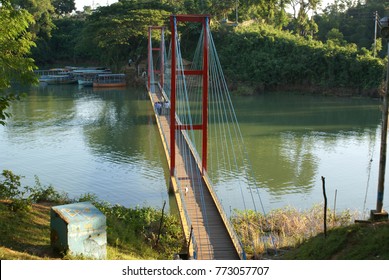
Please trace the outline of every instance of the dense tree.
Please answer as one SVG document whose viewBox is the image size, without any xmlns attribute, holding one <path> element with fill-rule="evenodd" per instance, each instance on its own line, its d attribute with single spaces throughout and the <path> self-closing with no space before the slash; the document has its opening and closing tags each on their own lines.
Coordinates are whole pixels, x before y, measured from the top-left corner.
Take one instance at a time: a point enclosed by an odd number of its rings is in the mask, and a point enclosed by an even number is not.
<svg viewBox="0 0 389 280">
<path fill-rule="evenodd" d="M 75 10 L 76 9 L 74 0 L 52 0 L 53 5 L 55 8 L 56 13 L 59 15 L 63 15 L 68 14 Z"/>
<path fill-rule="evenodd" d="M 313 40 L 308 40 L 303 37 L 280 31 L 271 26 L 262 24 L 254 24 L 250 26 L 237 27 L 235 31 L 223 36 L 216 36 L 216 43 L 223 46 L 218 51 L 226 75 L 229 80 L 249 82 L 252 86 L 267 89 L 273 89 L 279 87 L 293 86 L 335 88 L 349 88 L 358 93 L 372 94 L 379 87 L 383 77 L 385 64 L 381 59 L 373 58 L 370 54 L 358 49 L 355 44 L 340 46 L 330 41 L 326 44 Z M 239 48 L 239 57 L 235 52 Z M 236 59 L 228 59 L 232 57 Z"/>
<path fill-rule="evenodd" d="M 17 5 L 26 10 L 32 15 L 34 19 L 34 23 L 29 26 L 30 30 L 34 35 L 34 39 L 39 38 L 45 39 L 50 38 L 52 30 L 53 30 L 54 26 L 52 19 L 54 12 L 54 8 L 52 5 L 51 0 L 9 0 L 15 5 Z"/>
<path fill-rule="evenodd" d="M 338 29 L 344 36 L 344 40 L 350 43 L 355 43 L 361 48 L 371 49 L 374 42 L 375 18 L 375 12 L 377 12 L 379 16 L 383 17 L 386 13 L 386 11 L 389 7 L 389 2 L 382 0 L 366 1 L 366 5 L 359 2 L 347 0 L 338 0 L 324 9 L 322 14 L 315 15 L 314 19 L 318 23 L 319 29 L 317 34 L 317 38 L 322 41 L 325 41 L 330 30 L 334 28 Z"/>
<path fill-rule="evenodd" d="M 102 63 L 118 69 L 131 57 L 135 60 L 142 55 L 146 55 L 147 43 L 147 31 L 149 26 L 167 26 L 170 14 L 173 12 L 174 8 L 167 4 L 152 2 L 123 0 L 107 7 L 100 7 L 89 17 L 85 23 L 85 27 L 81 34 L 79 42 L 76 48 L 78 52 L 84 55 L 90 55 L 98 59 Z"/>
<path fill-rule="evenodd" d="M 54 8 L 51 3 L 51 0 L 10 0 L 13 4 L 25 9 L 32 15 L 34 19 L 34 23 L 29 26 L 29 31 L 32 33 L 34 42 L 36 43 L 36 46 L 32 48 L 32 52 L 33 56 L 38 64 L 42 64 L 43 62 L 48 60 L 48 42 L 50 39 L 55 26 L 53 22 Z"/>
<path fill-rule="evenodd" d="M 293 19 L 292 23 L 293 25 L 292 29 L 299 35 L 304 36 L 304 37 L 309 35 L 313 36 L 318 31 L 318 27 L 314 19 L 311 14 L 316 12 L 322 0 L 290 0 L 290 4 L 293 10 Z"/>
<path fill-rule="evenodd" d="M 337 87 L 349 87 L 359 91 L 378 88 L 384 64 L 382 59 L 374 58 L 369 48 L 362 48 L 351 40 L 351 36 L 368 37 L 363 32 L 359 32 L 362 22 L 355 21 L 355 8 L 362 12 L 366 6 L 354 6 L 354 1 L 340 0 L 326 8 L 322 16 L 310 17 L 319 8 L 320 0 L 249 0 L 229 1 L 205 0 L 201 1 L 189 0 L 172 1 L 168 0 L 155 1 L 141 0 L 120 0 L 116 3 L 87 13 L 79 13 L 57 18 L 55 24 L 59 27 L 54 32 L 46 53 L 56 61 L 77 62 L 81 59 L 109 66 L 114 70 L 119 70 L 131 58 L 136 61 L 147 56 L 147 30 L 149 26 L 169 26 L 169 16 L 174 13 L 189 14 L 210 14 L 214 23 L 223 18 L 235 19 L 238 13 L 240 23 L 250 18 L 252 20 L 236 27 L 220 24 L 211 25 L 215 37 L 222 48 L 217 49 L 225 67 L 227 77 L 236 81 L 247 82 L 267 88 L 290 85 Z M 190 59 L 197 42 L 200 31 L 193 23 L 180 23 L 179 28 L 182 44 L 181 48 L 184 58 Z M 296 13 L 288 17 L 286 9 L 290 5 L 295 5 Z M 291 19 L 290 31 L 282 31 Z M 350 30 L 346 22 L 353 27 L 353 34 Z M 313 39 L 320 36 L 322 42 Z M 166 39 L 170 33 L 168 27 Z M 377 44 L 379 48 L 380 39 Z"/>
<path fill-rule="evenodd" d="M 32 83 L 36 81 L 33 71 L 34 67 L 34 63 L 32 59 L 28 57 L 30 53 L 30 49 L 34 45 L 31 34 L 28 30 L 29 26 L 34 23 L 32 15 L 23 9 L 13 7 L 9 0 L 0 0 L 0 84 L 0 93 L 9 88 L 10 88 L 12 81 L 27 83 Z M 11 95 L 5 95 L 0 97 L 0 124 L 4 125 L 4 120 L 9 116 L 5 111 L 11 101 L 18 97 Z"/>
<path fill-rule="evenodd" d="M 334 28 L 327 33 L 327 41 L 329 40 L 339 45 L 345 45 L 346 43 L 346 42 L 343 35 L 338 29 Z"/>
</svg>

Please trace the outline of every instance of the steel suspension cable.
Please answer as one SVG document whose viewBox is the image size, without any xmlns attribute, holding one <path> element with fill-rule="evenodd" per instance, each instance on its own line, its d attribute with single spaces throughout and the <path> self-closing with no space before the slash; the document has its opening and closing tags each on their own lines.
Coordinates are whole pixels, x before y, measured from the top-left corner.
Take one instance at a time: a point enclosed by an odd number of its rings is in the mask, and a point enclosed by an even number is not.
<svg viewBox="0 0 389 280">
<path fill-rule="evenodd" d="M 223 90 L 224 88 L 225 92 L 226 101 L 230 110 L 229 111 L 231 119 L 231 120 L 234 124 L 234 128 L 236 136 L 238 137 L 241 144 L 242 149 L 242 153 L 244 156 L 248 166 L 250 173 L 251 171 L 251 176 L 249 176 L 253 179 L 254 183 L 254 186 L 257 192 L 257 195 L 259 199 L 263 213 L 266 214 L 264 207 L 255 178 L 252 171 L 252 166 L 249 160 L 248 154 L 244 144 L 242 133 L 240 129 L 236 114 L 234 109 L 233 108 L 231 97 L 230 97 L 227 84 L 224 75 L 220 75 L 220 78 L 223 85 Z M 222 72 L 222 70 L 219 58 L 218 58 L 214 42 L 212 37 L 210 33 L 210 46 L 212 47 L 213 51 L 215 54 L 215 61 L 220 72 Z M 250 193 L 252 192 L 252 188 L 248 188 L 250 189 Z M 245 175 L 248 176 L 247 172 Z"/>
<path fill-rule="evenodd" d="M 224 76 L 222 73 L 222 70 L 220 62 L 218 58 L 216 48 L 211 33 L 209 33 L 209 39 L 211 51 L 213 55 L 214 61 L 212 61 L 216 70 L 217 74 L 216 79 L 222 84 L 216 88 L 218 88 L 218 93 L 225 96 L 220 96 L 216 102 L 222 105 L 223 108 L 219 108 L 223 110 L 225 115 L 229 114 L 230 118 L 227 123 L 231 122 L 235 136 L 239 139 L 241 145 L 236 145 L 238 151 L 240 155 L 245 155 L 242 159 L 242 165 L 244 170 L 245 170 L 244 174 L 249 187 L 250 194 L 255 212 L 257 212 L 256 204 L 253 192 L 253 188 L 250 184 L 249 176 L 248 172 L 251 171 L 251 177 L 254 181 L 254 187 L 260 203 L 264 216 L 266 214 L 259 191 L 259 189 L 256 183 L 255 178 L 253 175 L 251 163 L 250 163 L 247 151 L 244 145 L 243 137 L 237 119 L 236 114 L 233 107 L 232 102 Z M 238 172 L 238 168 L 237 159 L 235 152 L 235 146 L 232 138 L 230 126 L 227 126 L 230 137 L 229 142 L 232 148 L 233 157 L 235 166 Z M 243 201 L 246 214 L 247 214 L 247 209 L 242 187 L 239 180 L 240 191 Z M 251 224 L 246 215 L 247 221 L 249 228 Z M 254 240 L 252 240 L 253 246 L 254 248 Z M 248 171 L 245 169 L 249 169 Z"/>
</svg>

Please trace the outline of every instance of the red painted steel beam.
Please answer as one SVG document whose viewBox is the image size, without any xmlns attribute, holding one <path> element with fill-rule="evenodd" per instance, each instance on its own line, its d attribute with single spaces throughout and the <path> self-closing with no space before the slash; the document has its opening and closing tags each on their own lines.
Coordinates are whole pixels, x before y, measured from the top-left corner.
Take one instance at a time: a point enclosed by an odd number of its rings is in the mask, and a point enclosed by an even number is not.
<svg viewBox="0 0 389 280">
<path fill-rule="evenodd" d="M 202 150 L 202 173 L 207 170 L 207 156 L 208 144 L 207 146 L 208 138 L 208 85 L 209 81 L 208 60 L 209 47 L 208 44 L 208 25 L 209 23 L 208 18 L 205 18 L 203 24 L 204 31 L 203 34 L 204 37 L 203 42 L 203 92 L 202 119 L 203 131 L 202 129 L 203 134 L 202 141 L 203 139 Z"/>
<path fill-rule="evenodd" d="M 181 22 L 179 21 L 186 22 L 203 22 L 207 19 L 210 18 L 210 15 L 175 15 L 171 17 L 175 17 L 177 22 Z"/>
<path fill-rule="evenodd" d="M 202 70 L 184 70 L 183 73 L 184 71 L 184 75 L 189 75 L 187 76 L 192 75 L 203 75 L 204 71 Z"/>
<path fill-rule="evenodd" d="M 150 88 L 151 85 L 150 76 L 152 70 L 155 73 L 160 74 L 160 84 L 163 85 L 164 81 L 164 49 L 165 45 L 164 40 L 164 27 L 158 26 L 150 26 L 148 29 L 148 87 Z M 160 69 L 161 70 L 156 70 L 152 69 L 151 60 L 151 56 L 153 55 L 153 51 L 159 51 L 161 56 Z M 161 34 L 161 43 L 159 48 L 155 47 L 152 47 L 151 40 L 152 42 L 152 31 L 154 30 L 160 30 Z"/>
<path fill-rule="evenodd" d="M 164 59 L 165 49 L 164 32 L 164 27 L 161 27 L 161 43 L 160 50 L 161 58 L 161 62 L 160 71 L 161 69 L 160 78 L 160 84 L 163 88 L 164 82 Z"/>
<path fill-rule="evenodd" d="M 148 71 L 147 84 L 149 92 L 151 89 L 151 80 L 150 82 L 151 76 L 150 78 L 151 72 L 151 56 L 152 54 L 150 49 L 151 41 L 151 27 L 149 27 L 148 30 Z"/>
<path fill-rule="evenodd" d="M 175 136 L 176 130 L 190 130 L 194 129 L 198 130 L 202 130 L 202 174 L 207 168 L 207 154 L 208 132 L 207 134 L 208 126 L 208 94 L 209 74 L 208 65 L 209 63 L 208 58 L 209 54 L 208 37 L 208 33 L 209 15 L 172 15 L 170 18 L 171 31 L 172 35 L 172 63 L 171 67 L 172 71 L 171 76 L 171 116 L 170 123 L 171 143 L 170 141 L 171 161 L 170 172 L 172 176 L 174 175 L 175 163 L 175 143 L 176 141 Z M 190 22 L 198 22 L 202 24 L 204 30 L 203 49 L 203 70 L 184 70 L 184 75 L 201 75 L 203 80 L 202 117 L 202 125 L 176 125 L 175 121 L 176 101 L 176 78 L 177 74 L 176 49 L 176 33 L 175 26 L 177 22 L 183 22 L 181 21 Z"/>
<path fill-rule="evenodd" d="M 170 20 L 171 34 L 172 41 L 171 46 L 172 55 L 171 62 L 171 98 L 170 126 L 170 175 L 174 177 L 176 153 L 175 152 L 175 146 L 176 138 L 175 140 L 176 126 L 176 121 L 175 117 L 176 107 L 176 71 L 177 73 L 176 64 L 177 66 L 176 59 L 176 41 L 175 18 L 171 16 Z"/>
<path fill-rule="evenodd" d="M 182 125 L 176 125 L 176 129 L 181 130 L 202 130 L 203 126 L 201 124 L 197 125 L 192 125 L 184 124 Z"/>
</svg>

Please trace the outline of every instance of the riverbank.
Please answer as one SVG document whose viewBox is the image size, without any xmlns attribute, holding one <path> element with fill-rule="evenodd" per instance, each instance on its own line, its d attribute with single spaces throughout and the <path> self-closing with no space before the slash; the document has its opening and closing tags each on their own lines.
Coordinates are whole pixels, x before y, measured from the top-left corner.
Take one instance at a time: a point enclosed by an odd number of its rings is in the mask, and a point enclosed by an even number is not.
<svg viewBox="0 0 389 280">
<path fill-rule="evenodd" d="M 164 227 L 159 227 L 161 219 L 160 212 L 156 209 L 146 208 L 128 209 L 118 206 L 113 206 L 104 213 L 107 219 L 107 260 L 149 260 L 172 259 L 174 254 L 180 251 L 182 246 L 181 242 L 182 238 L 180 225 L 177 219 L 172 216 L 166 215 L 164 219 Z M 53 202 L 36 203 L 29 206 L 28 209 L 15 211 L 12 210 L 12 203 L 9 201 L 0 201 L 0 259 L 5 260 L 46 260 L 69 259 L 83 259 L 83 257 L 76 257 L 69 255 L 61 255 L 53 251 L 50 244 L 50 208 L 58 203 L 51 203 Z M 156 243 L 158 230 L 161 230 L 161 237 Z M 128 220 L 134 220 L 129 223 Z"/>
<path fill-rule="evenodd" d="M 368 89 L 357 88 L 341 87 L 334 87 L 314 85 L 279 85 L 268 87 L 261 84 L 248 83 L 240 82 L 234 82 L 229 84 L 229 89 L 233 95 L 242 96 L 246 96 L 266 94 L 270 94 L 273 92 L 285 92 L 298 93 L 304 95 L 332 96 L 345 97 L 360 97 L 379 98 L 383 94 L 384 90 L 384 84 L 380 88 Z"/>
<path fill-rule="evenodd" d="M 314 207 L 310 213 L 311 219 L 307 216 L 307 212 L 303 213 L 290 209 L 278 210 L 271 214 L 267 219 L 269 227 L 265 233 L 254 242 L 258 245 L 255 253 L 248 248 L 247 234 L 253 234 L 238 218 L 233 221 L 238 234 L 246 234 L 242 240 L 246 245 L 249 258 L 286 260 L 290 259 L 309 260 L 343 259 L 358 260 L 389 259 L 389 222 L 369 223 L 352 223 L 346 222 L 346 214 L 341 218 L 346 225 L 332 227 L 334 220 L 330 218 L 328 224 L 331 229 L 327 232 L 327 237 L 324 237 L 323 231 L 319 228 L 306 231 L 313 224 L 319 225 L 321 221 L 314 217 L 319 213 L 319 207 Z M 107 260 L 117 260 L 172 259 L 174 254 L 182 250 L 182 238 L 179 222 L 176 218 L 165 214 L 165 218 L 162 237 L 157 246 L 155 242 L 158 234 L 161 211 L 157 209 L 145 208 L 129 209 L 119 206 L 114 206 L 106 209 L 108 242 L 107 247 Z M 44 202 L 32 204 L 27 211 L 13 211 L 9 201 L 0 201 L 0 260 L 43 260 L 80 259 L 67 255 L 59 255 L 53 252 L 50 245 L 50 209 L 55 203 Z M 246 216 L 252 222 L 258 219 Z M 274 229 L 282 224 L 284 228 Z M 301 232 L 308 236 L 303 238 Z M 132 223 L 127 220 L 131 217 Z"/>
</svg>

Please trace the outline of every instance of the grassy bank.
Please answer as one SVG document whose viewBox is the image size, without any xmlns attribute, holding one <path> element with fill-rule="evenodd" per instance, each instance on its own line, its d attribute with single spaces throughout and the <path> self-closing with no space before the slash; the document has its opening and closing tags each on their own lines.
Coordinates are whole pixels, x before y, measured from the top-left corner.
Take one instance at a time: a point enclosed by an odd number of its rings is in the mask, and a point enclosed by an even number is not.
<svg viewBox="0 0 389 280">
<path fill-rule="evenodd" d="M 158 236 L 161 217 L 161 213 L 159 209 L 143 208 L 129 209 L 119 206 L 111 206 L 105 214 L 107 218 L 107 259 L 111 260 L 160 259 L 172 259 L 174 254 L 180 252 L 182 245 L 182 237 L 180 225 L 178 219 L 173 216 L 165 215 L 164 223 L 162 227 L 160 239 L 156 242 Z M 46 202 L 37 204 L 32 204 L 27 211 L 12 211 L 11 201 L 0 201 L 0 259 L 20 259 L 24 260 L 35 259 L 74 259 L 74 257 L 69 255 L 59 255 L 52 250 L 50 243 L 50 208 L 56 204 Z"/>
<path fill-rule="evenodd" d="M 73 256 L 56 254 L 52 251 L 50 243 L 50 208 L 55 205 L 83 201 L 90 201 L 107 217 L 107 260 L 160 259 L 173 259 L 174 254 L 182 252 L 184 248 L 184 239 L 178 217 L 165 213 L 161 210 L 148 207 L 127 208 L 98 201 L 94 195 L 87 194 L 77 199 L 69 199 L 66 194 L 60 194 L 51 186 L 41 186 L 38 179 L 35 187 L 21 187 L 19 183 L 20 177 L 8 172 L 2 173 L 4 179 L 0 179 L 0 211 L 0 259 L 18 259 L 22 260 L 35 259 L 73 259 Z M 249 259 L 300 259 L 304 260 L 315 259 L 389 259 L 389 222 L 371 223 L 354 223 L 358 214 L 347 210 L 337 214 L 327 211 L 327 236 L 323 232 L 323 206 L 317 205 L 308 210 L 300 211 L 291 207 L 274 210 L 265 215 L 253 211 L 235 212 L 231 220 L 235 229 L 241 240 Z"/>
<path fill-rule="evenodd" d="M 243 239 L 249 258 L 268 259 L 298 259 L 303 260 L 348 259 L 352 260 L 361 259 L 389 259 L 389 223 L 385 222 L 377 223 L 352 223 L 347 225 L 330 227 L 326 238 L 319 227 L 308 235 L 307 229 L 311 226 L 310 222 L 305 225 L 304 221 L 308 212 L 313 217 L 318 210 L 314 209 L 302 213 L 289 209 L 280 209 L 266 219 L 274 225 L 283 223 L 285 228 L 272 232 L 268 231 L 254 239 Z M 116 205 L 111 211 L 131 213 L 135 217 L 138 212 L 138 217 L 130 223 L 128 218 L 120 218 L 115 214 L 107 214 L 107 234 L 108 238 L 107 251 L 107 259 L 112 260 L 159 259 L 173 259 L 173 254 L 182 250 L 182 237 L 178 220 L 173 217 L 168 218 L 165 224 L 162 236 L 157 246 L 156 241 L 159 225 L 160 211 L 148 208 L 136 209 L 126 209 Z M 0 206 L 0 259 L 22 260 L 69 259 L 75 258 L 68 255 L 63 256 L 53 253 L 50 244 L 50 209 L 53 204 L 49 203 L 32 204 L 28 211 L 17 212 L 11 211 L 10 202 L 1 201 Z M 239 234 L 254 235 L 248 227 L 238 223 L 233 223 Z M 319 225 L 319 221 L 310 221 Z M 149 217 L 144 219 L 139 218 L 140 216 Z M 279 217 L 284 217 L 282 223 Z M 252 248 L 253 243 L 256 253 Z"/>
<path fill-rule="evenodd" d="M 149 207 L 126 208 L 122 206 L 99 201 L 93 194 L 86 194 L 76 199 L 70 199 L 66 193 L 59 193 L 51 186 L 42 186 L 36 177 L 35 187 L 22 186 L 20 182 L 21 176 L 16 175 L 5 169 L 0 176 L 0 259 L 66 259 L 74 257 L 67 255 L 55 255 L 51 249 L 50 240 L 50 210 L 52 206 L 85 201 L 91 201 L 107 218 L 107 258 L 112 260 L 125 259 L 173 259 L 174 254 L 181 252 L 183 245 L 183 237 L 180 222 L 176 216 L 163 213 L 162 209 L 156 209 Z"/>
<path fill-rule="evenodd" d="M 347 259 L 351 260 L 376 259 L 389 260 L 389 223 L 361 223 L 330 227 L 326 238 L 319 226 L 308 235 L 307 228 L 311 227 L 312 223 L 319 225 L 320 221 L 312 221 L 305 223 L 308 213 L 313 218 L 317 212 L 317 206 L 313 209 L 301 213 L 296 210 L 288 209 L 281 209 L 272 213 L 273 217 L 267 217 L 268 221 L 274 226 L 283 224 L 285 227 L 273 232 L 268 231 L 254 240 L 256 251 L 255 255 L 259 259 L 297 259 L 304 260 Z M 134 218 L 139 214 L 136 220 L 129 222 L 128 218 L 119 218 L 115 213 L 107 214 L 107 234 L 108 238 L 107 251 L 107 259 L 112 260 L 161 259 L 171 259 L 182 247 L 182 236 L 180 232 L 178 220 L 173 217 L 168 218 L 163 231 L 163 237 L 156 247 L 156 241 L 159 225 L 158 219 L 160 211 L 148 208 L 136 209 L 126 209 L 116 205 L 111 211 L 132 214 Z M 17 212 L 11 211 L 10 202 L 1 201 L 0 206 L 0 259 L 22 260 L 75 259 L 68 255 L 63 256 L 53 253 L 50 244 L 50 209 L 53 204 L 49 203 L 32 204 L 28 211 Z M 243 239 L 249 258 L 255 258 L 252 248 L 253 240 Z M 238 223 L 234 223 L 238 233 L 252 235 L 248 227 Z M 139 219 L 140 215 L 149 218 Z M 273 234 L 273 240 L 269 237 Z M 143 222 L 143 226 L 138 226 Z M 252 229 L 256 225 L 252 224 Z"/>
</svg>

